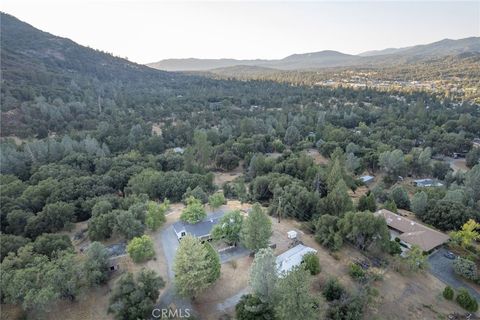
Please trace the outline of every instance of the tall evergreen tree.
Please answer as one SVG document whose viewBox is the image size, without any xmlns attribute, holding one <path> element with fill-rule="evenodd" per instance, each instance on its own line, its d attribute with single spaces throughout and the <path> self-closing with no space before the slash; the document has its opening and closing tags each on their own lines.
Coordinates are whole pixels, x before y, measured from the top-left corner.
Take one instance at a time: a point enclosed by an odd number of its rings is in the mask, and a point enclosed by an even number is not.
<svg viewBox="0 0 480 320">
<path fill-rule="evenodd" d="M 175 281 L 175 286 L 179 294 L 186 297 L 194 298 L 208 287 L 217 279 L 219 274 L 217 271 L 220 267 L 218 256 L 214 257 L 208 247 L 200 242 L 200 240 L 190 235 L 186 235 L 182 240 L 176 254 L 174 262 Z"/>
<path fill-rule="evenodd" d="M 318 307 L 319 301 L 310 292 L 310 276 L 308 271 L 302 268 L 297 267 L 292 270 L 284 277 L 279 280 L 277 289 L 278 301 L 275 308 L 278 319 L 283 320 L 299 319 L 306 320 L 311 320 L 318 319 Z"/>
<path fill-rule="evenodd" d="M 272 224 L 270 219 L 263 211 L 260 205 L 258 203 L 253 205 L 252 209 L 247 217 L 244 222 L 242 230 L 242 241 L 245 246 L 249 249 L 254 251 L 258 251 L 260 249 L 268 247 L 270 237 L 272 233 Z"/>
<path fill-rule="evenodd" d="M 250 272 L 250 284 L 254 294 L 260 298 L 264 302 L 272 305 L 274 304 L 275 290 L 278 276 L 277 271 L 276 259 L 272 249 L 267 248 L 265 249 L 261 249 L 256 253 Z"/>
</svg>

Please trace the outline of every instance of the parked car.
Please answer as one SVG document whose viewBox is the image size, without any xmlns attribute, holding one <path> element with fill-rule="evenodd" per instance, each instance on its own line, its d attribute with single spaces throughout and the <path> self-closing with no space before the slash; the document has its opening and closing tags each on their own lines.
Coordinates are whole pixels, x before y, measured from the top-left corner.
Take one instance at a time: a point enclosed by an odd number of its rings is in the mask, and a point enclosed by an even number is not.
<svg viewBox="0 0 480 320">
<path fill-rule="evenodd" d="M 456 258 L 455 254 L 449 251 L 445 253 L 444 252 L 444 257 L 448 258 L 449 259 L 454 260 Z"/>
</svg>

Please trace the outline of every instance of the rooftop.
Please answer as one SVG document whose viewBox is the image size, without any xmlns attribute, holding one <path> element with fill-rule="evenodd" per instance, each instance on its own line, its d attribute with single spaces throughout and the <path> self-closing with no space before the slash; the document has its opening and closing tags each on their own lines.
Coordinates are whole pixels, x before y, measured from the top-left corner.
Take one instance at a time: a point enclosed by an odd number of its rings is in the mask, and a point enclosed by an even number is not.
<svg viewBox="0 0 480 320">
<path fill-rule="evenodd" d="M 182 221 L 178 221 L 173 224 L 173 227 L 176 233 L 181 233 L 179 232 L 184 231 L 187 233 L 199 238 L 210 235 L 212 228 L 218 223 L 225 213 L 222 210 L 211 213 L 205 219 L 195 224 L 191 224 L 187 222 Z"/>
<path fill-rule="evenodd" d="M 375 215 L 383 216 L 385 219 L 389 227 L 401 232 L 399 239 L 412 245 L 417 245 L 424 251 L 428 251 L 444 243 L 449 240 L 449 236 L 445 234 L 410 219 L 403 217 L 385 209 L 381 209 L 376 212 Z"/>
<path fill-rule="evenodd" d="M 365 176 L 361 176 L 360 179 L 361 180 L 365 183 L 366 182 L 372 181 L 374 178 L 373 176 L 367 175 L 363 175 Z"/>
<path fill-rule="evenodd" d="M 292 268 L 301 264 L 303 256 L 308 253 L 312 252 L 316 253 L 317 251 L 315 249 L 300 244 L 296 246 L 277 256 L 276 261 L 278 270 L 280 274 L 290 271 Z"/>
<path fill-rule="evenodd" d="M 440 182 L 434 179 L 416 179 L 418 180 L 414 180 L 414 182 L 417 186 L 422 187 L 435 187 L 442 186 L 444 185 Z"/>
<path fill-rule="evenodd" d="M 117 243 L 106 246 L 106 249 L 108 253 L 108 256 L 111 258 L 122 256 L 126 254 L 126 249 L 127 245 L 126 242 L 119 242 L 121 243 Z"/>
</svg>

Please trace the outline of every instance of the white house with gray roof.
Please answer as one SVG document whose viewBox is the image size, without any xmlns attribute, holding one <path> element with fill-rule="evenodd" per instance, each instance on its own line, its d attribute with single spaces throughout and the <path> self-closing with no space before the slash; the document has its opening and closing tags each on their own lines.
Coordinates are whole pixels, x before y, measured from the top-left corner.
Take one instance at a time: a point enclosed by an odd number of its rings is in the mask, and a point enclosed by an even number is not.
<svg viewBox="0 0 480 320">
<path fill-rule="evenodd" d="M 215 225 L 219 222 L 225 213 L 223 211 L 219 211 L 209 215 L 203 220 L 197 223 L 193 224 L 186 222 L 182 221 L 178 221 L 173 224 L 173 229 L 176 234 L 178 240 L 181 240 L 185 235 L 189 234 L 198 238 L 203 241 L 210 240 L 211 238 L 211 231 Z"/>
<path fill-rule="evenodd" d="M 304 255 L 312 252 L 316 254 L 318 251 L 310 247 L 300 244 L 296 246 L 277 256 L 276 260 L 277 268 L 278 272 L 281 277 L 290 271 L 295 267 L 301 265 Z"/>
</svg>

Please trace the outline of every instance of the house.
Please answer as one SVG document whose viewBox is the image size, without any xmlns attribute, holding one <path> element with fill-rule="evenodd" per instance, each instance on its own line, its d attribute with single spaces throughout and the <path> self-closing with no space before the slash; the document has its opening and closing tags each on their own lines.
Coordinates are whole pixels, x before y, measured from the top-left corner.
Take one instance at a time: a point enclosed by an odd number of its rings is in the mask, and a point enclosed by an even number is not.
<svg viewBox="0 0 480 320">
<path fill-rule="evenodd" d="M 480 138 L 474 138 L 472 142 L 473 147 L 476 148 L 480 148 Z"/>
<path fill-rule="evenodd" d="M 444 185 L 440 182 L 436 180 L 432 179 L 416 179 L 418 180 L 414 180 L 413 183 L 416 187 L 440 187 Z"/>
<path fill-rule="evenodd" d="M 186 222 L 182 221 L 178 221 L 173 224 L 173 229 L 176 234 L 178 240 L 180 241 L 185 235 L 189 234 L 194 236 L 198 238 L 203 241 L 207 241 L 211 239 L 211 231 L 213 228 L 220 220 L 223 217 L 224 213 L 223 211 L 218 211 L 220 212 L 213 213 L 208 216 L 203 220 L 197 223 L 193 224 Z"/>
<path fill-rule="evenodd" d="M 363 175 L 365 176 L 361 176 L 360 179 L 365 185 L 372 183 L 374 181 L 374 177 L 369 175 Z"/>
<path fill-rule="evenodd" d="M 180 147 L 176 147 L 172 150 L 176 153 L 183 154 L 185 150 L 183 150 L 185 149 Z"/>
<path fill-rule="evenodd" d="M 289 271 L 296 266 L 300 265 L 302 261 L 304 255 L 311 252 L 316 253 L 318 252 L 314 249 L 300 244 L 283 253 L 276 258 L 276 262 L 278 271 L 280 275 L 285 274 Z"/>
<path fill-rule="evenodd" d="M 443 233 L 433 229 L 413 220 L 403 217 L 385 209 L 381 209 L 376 212 L 375 215 L 384 217 L 388 226 L 392 240 L 398 238 L 403 248 L 411 248 L 412 245 L 418 245 L 423 251 L 427 252 L 436 248 L 449 240 L 449 236 Z"/>
</svg>

